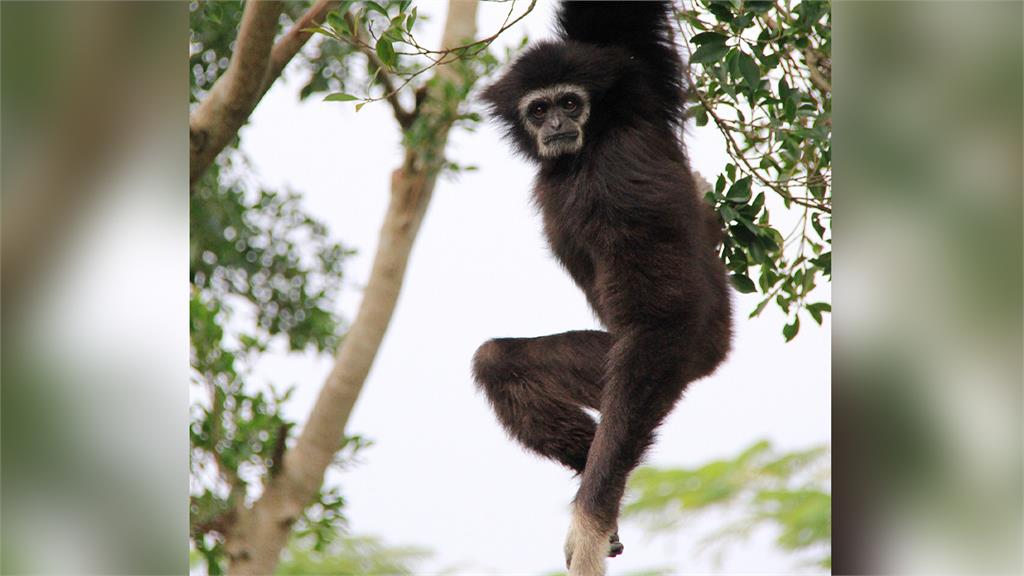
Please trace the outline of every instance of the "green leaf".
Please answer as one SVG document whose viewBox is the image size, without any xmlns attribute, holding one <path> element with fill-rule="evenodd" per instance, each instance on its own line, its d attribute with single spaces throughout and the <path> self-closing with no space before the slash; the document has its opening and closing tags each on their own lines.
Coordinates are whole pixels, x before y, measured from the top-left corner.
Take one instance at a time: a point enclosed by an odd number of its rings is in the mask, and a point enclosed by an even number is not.
<svg viewBox="0 0 1024 576">
<path fill-rule="evenodd" d="M 722 2 L 713 2 L 708 6 L 708 10 L 713 13 L 720 22 L 728 22 L 732 21 L 734 17 L 729 9 L 728 5 Z"/>
<path fill-rule="evenodd" d="M 337 37 L 336 33 L 330 29 L 322 26 L 316 26 L 318 27 L 306 28 L 301 29 L 302 32 L 306 32 L 312 34 L 319 34 L 333 38 Z"/>
<path fill-rule="evenodd" d="M 756 287 L 751 279 L 745 275 L 741 274 L 734 274 L 730 277 L 734 287 L 741 293 L 751 293 L 756 292 Z"/>
<path fill-rule="evenodd" d="M 734 19 L 730 24 L 733 30 L 737 32 L 740 32 L 749 27 L 753 22 L 753 14 L 748 13 L 740 16 Z"/>
<path fill-rule="evenodd" d="M 755 236 L 763 233 L 761 228 L 756 225 L 749 219 L 741 215 L 737 215 L 736 220 L 740 223 Z"/>
<path fill-rule="evenodd" d="M 740 53 L 737 59 L 739 69 L 743 76 L 749 88 L 753 91 L 758 87 L 760 80 L 760 70 L 753 57 L 745 53 Z"/>
<path fill-rule="evenodd" d="M 396 19 L 392 21 L 391 25 L 381 36 L 393 42 L 400 42 L 404 40 L 403 35 L 403 23 L 397 20 L 404 18 L 404 14 L 396 17 Z"/>
<path fill-rule="evenodd" d="M 754 215 L 758 214 L 763 206 L 765 198 L 764 192 L 760 192 L 755 199 L 751 205 Z"/>
<path fill-rule="evenodd" d="M 774 7 L 774 2 L 770 0 L 747 0 L 744 5 L 748 10 L 757 14 L 762 14 Z"/>
<path fill-rule="evenodd" d="M 725 44 L 727 37 L 723 34 L 716 32 L 704 32 L 698 34 L 691 38 L 691 42 L 699 46 L 707 44 Z"/>
<path fill-rule="evenodd" d="M 805 307 L 819 325 L 822 323 L 822 314 L 825 312 L 831 312 L 831 305 L 828 303 L 812 303 Z"/>
<path fill-rule="evenodd" d="M 810 314 L 817 324 L 821 325 L 823 320 L 820 310 L 813 310 L 808 307 L 807 309 Z"/>
<path fill-rule="evenodd" d="M 765 263 L 767 255 L 760 241 L 756 238 L 749 243 L 749 249 L 751 257 L 755 262 L 761 264 Z"/>
<path fill-rule="evenodd" d="M 783 329 L 783 334 L 787 342 L 791 341 L 797 334 L 799 330 L 800 325 L 799 318 L 795 317 L 793 323 L 786 325 Z"/>
<path fill-rule="evenodd" d="M 355 111 L 358 112 L 369 102 L 361 102 L 355 106 Z"/>
<path fill-rule="evenodd" d="M 335 12 L 332 12 L 327 15 L 327 21 L 329 25 L 333 28 L 338 31 L 346 30 L 345 22 L 342 16 Z"/>
<path fill-rule="evenodd" d="M 702 106 L 696 111 L 695 122 L 697 126 L 703 126 L 707 125 L 709 120 L 707 110 Z"/>
<path fill-rule="evenodd" d="M 337 101 L 341 102 L 358 100 L 361 99 L 356 96 L 350 94 L 340 93 L 334 93 L 327 95 L 324 99 L 324 101 Z"/>
<path fill-rule="evenodd" d="M 745 203 L 749 201 L 751 197 L 751 177 L 745 177 L 736 181 L 730 188 L 726 195 L 727 200 L 734 203 Z"/>
<path fill-rule="evenodd" d="M 777 87 L 780 100 L 788 100 L 791 90 L 785 78 L 780 78 Z"/>
<path fill-rule="evenodd" d="M 411 33 L 418 14 L 418 8 L 414 7 L 412 11 L 408 17 L 406 21 L 406 28 L 407 32 Z"/>
<path fill-rule="evenodd" d="M 767 298 L 759 303 L 757 307 L 750 313 L 749 318 L 753 318 L 761 314 L 767 305 L 767 304 L 771 302 L 771 298 Z"/>
<path fill-rule="evenodd" d="M 725 45 L 714 43 L 716 44 L 707 44 L 701 45 L 698 49 L 693 52 L 690 62 L 695 63 L 705 64 L 721 60 L 730 49 Z"/>
<path fill-rule="evenodd" d="M 378 12 L 385 17 L 389 17 L 387 10 L 378 3 L 373 1 L 368 0 L 364 3 L 367 9 Z"/>
<path fill-rule="evenodd" d="M 396 62 L 396 55 L 391 41 L 383 38 L 377 42 L 376 49 L 376 53 L 384 64 L 389 68 L 393 68 Z"/>
</svg>

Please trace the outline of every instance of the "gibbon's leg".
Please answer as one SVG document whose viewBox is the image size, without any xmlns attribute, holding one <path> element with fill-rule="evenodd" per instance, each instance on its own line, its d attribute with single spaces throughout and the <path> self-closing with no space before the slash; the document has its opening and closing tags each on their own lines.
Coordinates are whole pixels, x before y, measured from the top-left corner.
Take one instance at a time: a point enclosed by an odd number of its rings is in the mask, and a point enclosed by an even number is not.
<svg viewBox="0 0 1024 576">
<path fill-rule="evenodd" d="M 607 543 L 614 532 L 628 475 L 638 464 L 653 440 L 655 429 L 670 411 L 693 375 L 686 367 L 685 348 L 679 347 L 680 339 L 660 330 L 648 329 L 633 329 L 620 335 L 608 353 L 608 370 L 601 408 L 602 418 L 595 435 L 573 508 L 573 516 L 565 547 L 566 561 L 570 576 L 600 576 L 604 574 L 604 560 Z"/>
<path fill-rule="evenodd" d="M 596 427 L 594 420 L 580 408 L 585 407 L 599 409 L 605 358 L 611 346 L 612 338 L 608 333 L 599 331 L 573 331 L 555 335 L 533 338 L 503 338 L 486 341 L 475 353 L 473 365 L 476 382 L 485 393 L 500 422 L 513 438 L 532 451 L 563 464 L 577 473 L 583 472 Z"/>
<path fill-rule="evenodd" d="M 474 373 L 478 386 L 484 390 L 500 422 L 516 440 L 534 452 L 563 464 L 578 474 L 583 472 L 596 427 L 595 422 L 580 407 L 597 409 L 601 406 L 605 359 L 612 344 L 612 338 L 608 333 L 599 331 L 572 331 L 566 333 L 534 338 L 505 338 L 490 340 L 480 347 L 474 357 Z M 607 556 L 614 557 L 624 552 L 624 548 L 615 528 L 609 537 L 606 548 Z"/>
</svg>

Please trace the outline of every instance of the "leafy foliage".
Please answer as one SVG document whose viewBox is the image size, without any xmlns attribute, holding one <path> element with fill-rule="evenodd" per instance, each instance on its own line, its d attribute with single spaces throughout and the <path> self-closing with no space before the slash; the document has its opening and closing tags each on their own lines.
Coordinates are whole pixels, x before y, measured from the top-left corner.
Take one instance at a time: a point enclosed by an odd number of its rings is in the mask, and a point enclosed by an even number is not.
<svg viewBox="0 0 1024 576">
<path fill-rule="evenodd" d="M 192 480 L 191 512 L 193 544 L 207 562 L 210 573 L 218 573 L 222 559 L 221 536 L 224 518 L 249 499 L 266 476 L 276 474 L 292 425 L 281 412 L 293 389 L 289 387 L 253 381 L 252 365 L 277 340 L 289 350 L 329 353 L 337 346 L 342 321 L 332 310 L 342 278 L 342 263 L 351 252 L 329 239 L 325 226 L 302 211 L 297 195 L 249 190 L 241 178 L 230 175 L 239 152 L 231 150 L 195 185 L 191 199 L 190 325 L 193 396 L 190 427 Z M 326 489 L 299 523 L 300 529 L 326 543 L 343 520 L 341 511 L 344 501 L 335 490 Z M 350 456 L 368 443 L 353 437 L 344 455 Z"/>
<path fill-rule="evenodd" d="M 772 300 L 790 317 L 783 333 L 787 341 L 798 335 L 801 309 L 820 325 L 831 304 L 807 301 L 821 278 L 831 280 L 831 3 L 818 0 L 740 1 L 702 0 L 695 6 L 681 10 L 677 15 L 689 43 L 694 105 L 688 110 L 698 125 L 713 124 L 723 134 L 731 160 L 707 196 L 730 232 L 721 252 L 738 291 L 764 295 L 750 317 L 759 315 Z M 800 214 L 795 226 L 785 234 L 772 225 L 771 212 L 779 204 Z"/>
<path fill-rule="evenodd" d="M 200 1 L 194 0 L 189 4 L 190 16 L 189 61 L 190 83 L 190 102 L 200 101 L 219 76 L 227 69 L 243 11 L 243 4 L 238 2 L 221 2 L 206 0 Z"/>
<path fill-rule="evenodd" d="M 277 342 L 287 350 L 331 354 L 337 345 L 344 325 L 333 309 L 342 280 L 342 265 L 351 252 L 330 239 L 326 227 L 303 211 L 298 194 L 262 190 L 248 178 L 245 157 L 230 145 L 193 188 L 190 203 L 190 319 L 192 400 L 190 409 L 191 471 L 191 544 L 211 575 L 223 570 L 223 531 L 234 510 L 249 503 L 263 481 L 276 472 L 293 424 L 281 413 L 292 389 L 277 383 L 255 381 L 251 366 Z M 190 3 L 190 65 L 192 101 L 200 101 L 228 64 L 244 5 L 236 2 L 203 2 Z M 297 530 L 322 546 L 328 544 L 344 523 L 342 498 L 336 489 L 321 490 L 317 500 L 297 523 Z M 302 3 L 286 3 L 282 23 L 286 25 L 306 8 Z M 342 453 L 347 458 L 368 444 L 360 438 L 352 438 Z"/>
<path fill-rule="evenodd" d="M 192 103 L 201 100 L 212 85 L 228 66 L 244 8 L 244 3 L 213 0 L 194 0 L 189 4 L 190 16 L 190 54 L 189 61 L 191 96 Z M 345 89 L 345 82 L 352 76 L 349 57 L 355 52 L 350 46 L 334 43 L 314 43 L 296 57 L 308 78 L 300 92 L 300 97 L 304 98 L 315 92 Z M 310 5 L 306 2 L 284 2 L 281 21 L 283 27 L 291 26 Z"/>
<path fill-rule="evenodd" d="M 490 44 L 499 36 L 519 21 L 535 7 L 537 0 L 532 0 L 527 8 L 514 18 L 515 2 L 511 2 L 508 15 L 502 27 L 491 36 L 478 40 L 467 39 L 464 45 L 439 49 L 433 49 L 423 46 L 414 35 L 415 24 L 423 19 L 410 0 L 392 0 L 388 2 L 358 2 L 344 0 L 336 11 L 327 16 L 327 23 L 314 29 L 319 34 L 367 54 L 371 74 L 370 83 L 382 86 L 386 92 L 376 96 L 357 96 L 345 93 L 333 93 L 325 99 L 337 101 L 360 101 L 357 110 L 367 103 L 390 98 L 409 88 L 418 89 L 416 81 L 425 73 L 439 65 L 460 61 L 470 66 L 483 65 L 484 70 L 477 70 L 476 78 L 494 69 L 498 62 L 488 51 Z M 391 74 L 401 80 L 397 85 L 391 85 L 384 79 Z"/>
<path fill-rule="evenodd" d="M 379 538 L 346 536 L 338 539 L 329 546 L 318 550 L 301 537 L 295 539 L 286 551 L 276 572 L 278 576 L 332 574 L 330 575 L 404 576 L 417 574 L 416 566 L 431 556 L 430 552 L 422 548 L 410 547 L 395 547 L 386 545 Z"/>
<path fill-rule="evenodd" d="M 818 448 L 788 453 L 777 453 L 767 441 L 760 441 L 732 459 L 715 461 L 693 469 L 665 469 L 646 467 L 638 469 L 630 479 L 630 493 L 623 511 L 623 518 L 640 520 L 656 533 L 677 529 L 680 523 L 691 515 L 715 509 L 741 510 L 741 518 L 711 537 L 708 542 L 721 541 L 747 535 L 759 525 L 773 525 L 778 531 L 776 541 L 780 548 L 791 551 L 808 551 L 819 555 L 815 563 L 826 568 L 831 566 L 831 495 L 828 483 L 827 448 Z"/>
</svg>

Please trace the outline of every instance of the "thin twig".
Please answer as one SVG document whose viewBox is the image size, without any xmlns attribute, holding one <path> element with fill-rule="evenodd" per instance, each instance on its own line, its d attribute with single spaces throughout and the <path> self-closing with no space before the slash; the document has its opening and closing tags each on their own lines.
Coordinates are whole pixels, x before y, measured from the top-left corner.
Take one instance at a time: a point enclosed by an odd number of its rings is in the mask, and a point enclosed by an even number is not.
<svg viewBox="0 0 1024 576">
<path fill-rule="evenodd" d="M 803 53 L 806 60 L 811 82 L 821 90 L 827 94 L 831 94 L 831 84 L 825 77 L 818 68 L 819 59 L 817 53 L 807 48 Z"/>
<path fill-rule="evenodd" d="M 319 0 L 296 21 L 291 28 L 274 45 L 270 54 L 270 61 L 263 85 L 263 93 L 265 94 L 280 75 L 291 60 L 301 49 L 313 34 L 308 30 L 321 25 L 329 12 L 339 5 L 339 0 Z"/>
<path fill-rule="evenodd" d="M 346 14 L 344 18 L 352 32 L 356 42 L 352 43 L 362 53 L 366 56 L 372 67 L 376 69 L 374 73 L 383 87 L 385 92 L 383 96 L 391 106 L 396 120 L 403 129 L 409 128 L 414 120 L 414 114 L 405 108 L 401 103 L 398 97 L 400 87 L 396 88 L 393 77 L 374 49 L 360 39 L 360 31 L 351 12 Z"/>
<path fill-rule="evenodd" d="M 431 60 L 430 64 L 407 75 L 399 74 L 403 81 L 395 87 L 393 80 L 389 85 L 384 83 L 385 93 L 379 96 L 363 98 L 363 102 L 372 102 L 382 100 L 397 102 L 397 94 L 415 79 L 424 73 L 440 65 L 447 64 L 462 59 L 466 56 L 474 56 L 485 50 L 505 31 L 519 22 L 535 8 L 538 0 L 532 0 L 525 11 L 513 20 L 509 21 L 510 16 L 515 5 L 513 0 L 511 9 L 500 29 L 490 36 L 470 43 L 446 49 L 434 50 L 425 48 L 418 44 L 410 33 L 403 42 L 419 50 L 413 53 L 395 52 L 399 54 L 424 56 Z M 374 48 L 357 36 L 331 35 L 336 39 L 353 45 L 374 62 L 387 69 L 379 59 Z M 355 31 L 351 15 L 347 14 L 345 19 Z"/>
</svg>

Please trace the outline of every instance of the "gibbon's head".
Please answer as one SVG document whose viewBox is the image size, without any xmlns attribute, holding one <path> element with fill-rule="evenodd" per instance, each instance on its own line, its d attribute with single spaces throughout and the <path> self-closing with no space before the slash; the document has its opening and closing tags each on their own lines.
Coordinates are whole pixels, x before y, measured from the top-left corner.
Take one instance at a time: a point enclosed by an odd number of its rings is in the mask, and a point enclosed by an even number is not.
<svg viewBox="0 0 1024 576">
<path fill-rule="evenodd" d="M 582 148 L 584 140 L 584 130 L 590 111 L 590 104 L 585 91 L 582 87 L 570 84 L 559 84 L 529 91 L 520 98 L 517 108 L 519 115 L 519 121 L 533 139 L 539 157 L 552 158 L 567 154 L 575 154 Z"/>
<path fill-rule="evenodd" d="M 617 49 L 566 41 L 541 43 L 529 49 L 512 64 L 502 77 L 483 91 L 482 98 L 490 107 L 491 112 L 505 127 L 508 135 L 520 152 L 538 161 L 550 160 L 578 154 L 592 141 L 611 116 L 606 109 L 627 55 Z"/>
</svg>

